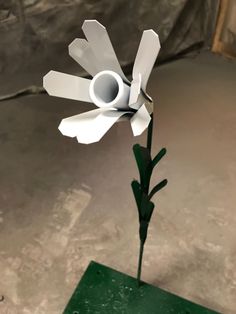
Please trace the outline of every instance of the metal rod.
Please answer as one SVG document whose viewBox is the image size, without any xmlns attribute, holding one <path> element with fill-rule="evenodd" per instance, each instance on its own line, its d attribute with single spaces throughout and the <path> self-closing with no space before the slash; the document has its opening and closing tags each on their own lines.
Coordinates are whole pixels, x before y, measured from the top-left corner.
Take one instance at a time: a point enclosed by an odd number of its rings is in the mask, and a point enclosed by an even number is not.
<svg viewBox="0 0 236 314">
<path fill-rule="evenodd" d="M 139 254 L 138 269 L 137 274 L 138 286 L 140 286 L 141 282 L 141 277 L 142 265 L 143 253 L 144 249 L 144 245 L 145 241 L 142 241 L 140 238 L 140 247 Z M 151 114 L 151 120 L 148 127 L 147 136 L 147 148 L 151 154 L 152 143 L 153 125 L 153 114 Z M 147 195 L 148 193 L 149 191 L 147 191 Z M 148 189 L 149 190 L 149 186 Z"/>
<path fill-rule="evenodd" d="M 142 261 L 143 255 L 144 246 L 144 242 L 142 241 L 140 241 L 140 246 L 139 257 L 138 266 L 137 277 L 139 287 L 141 283 L 140 278 L 141 280 Z"/>
<path fill-rule="evenodd" d="M 150 152 L 151 155 L 152 142 L 153 126 L 153 114 L 151 114 L 151 120 L 148 127 L 147 138 L 147 147 Z"/>
</svg>

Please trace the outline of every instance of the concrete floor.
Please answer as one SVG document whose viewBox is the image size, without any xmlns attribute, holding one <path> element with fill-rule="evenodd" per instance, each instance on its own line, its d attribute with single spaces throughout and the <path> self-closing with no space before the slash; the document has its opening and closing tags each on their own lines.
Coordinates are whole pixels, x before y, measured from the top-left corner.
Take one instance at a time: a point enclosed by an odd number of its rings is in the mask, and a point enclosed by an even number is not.
<svg viewBox="0 0 236 314">
<path fill-rule="evenodd" d="M 90 260 L 95 260 L 135 277 L 136 272 L 138 249 L 138 232 L 137 213 L 129 182 L 138 175 L 131 151 L 132 145 L 137 142 L 144 143 L 145 137 L 133 138 L 129 124 L 125 122 L 116 124 L 100 143 L 87 146 L 62 136 L 56 129 L 61 119 L 92 108 L 92 105 L 42 95 L 20 98 L 0 103 L 0 140 L 1 146 L 0 165 L 0 294 L 6 297 L 0 304 L 0 314 L 56 314 L 61 313 Z M 168 153 L 155 173 L 153 182 L 168 177 L 169 184 L 155 199 L 156 207 L 151 223 L 144 255 L 143 280 L 226 314 L 236 313 L 236 217 L 235 213 L 236 195 L 236 63 L 205 52 L 196 58 L 180 60 L 155 69 L 149 84 L 149 92 L 156 101 L 153 152 L 167 146 Z M 32 73 L 13 78 L 1 78 L 1 93 L 24 85 L 26 81 L 39 83 L 43 73 Z"/>
</svg>

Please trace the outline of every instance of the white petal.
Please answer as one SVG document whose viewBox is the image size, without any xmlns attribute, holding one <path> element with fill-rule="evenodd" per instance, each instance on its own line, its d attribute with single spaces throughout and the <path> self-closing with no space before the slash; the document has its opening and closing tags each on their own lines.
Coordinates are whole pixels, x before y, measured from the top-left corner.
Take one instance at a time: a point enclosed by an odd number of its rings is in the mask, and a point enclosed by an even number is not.
<svg viewBox="0 0 236 314">
<path fill-rule="evenodd" d="M 96 65 L 100 64 L 99 63 L 96 58 L 91 47 L 87 41 L 87 40 L 79 38 L 76 38 L 69 46 L 69 55 L 79 64 L 91 75 L 94 76 L 100 71 L 100 67 Z"/>
<path fill-rule="evenodd" d="M 43 85 L 49 95 L 54 96 L 70 99 L 83 101 L 86 102 L 92 102 L 92 101 L 89 95 L 89 87 L 91 80 L 83 78 L 63 73 L 55 71 L 50 71 L 44 76 L 43 81 Z"/>
<path fill-rule="evenodd" d="M 59 129 L 63 135 L 70 136 L 68 137 L 73 137 L 77 136 L 78 142 L 82 143 L 87 144 L 99 141 L 104 135 L 113 125 L 119 118 L 128 113 L 129 112 L 123 111 L 119 111 L 111 108 L 107 109 L 101 108 L 103 109 L 98 109 L 94 110 L 81 114 L 70 117 L 62 120 L 60 126 L 59 124 Z"/>
<path fill-rule="evenodd" d="M 141 85 L 141 75 L 139 72 L 138 75 L 134 77 L 132 83 L 131 81 L 130 93 L 129 102 L 129 106 L 134 109 L 138 109 L 134 106 L 133 106 L 137 101 L 140 93 Z"/>
<path fill-rule="evenodd" d="M 160 49 L 160 44 L 158 35 L 152 30 L 151 29 L 143 32 L 143 33 L 138 50 L 134 64 L 133 71 L 133 78 L 137 77 L 140 73 L 142 78 L 141 86 L 143 91 L 146 92 L 146 86 L 151 72 L 158 54 Z"/>
<path fill-rule="evenodd" d="M 143 104 L 140 108 L 133 116 L 130 120 L 131 125 L 134 137 L 135 136 L 141 135 L 148 126 L 151 120 L 151 118 L 146 108 L 145 104 Z"/>
<path fill-rule="evenodd" d="M 94 120 L 89 123 L 88 124 L 84 130 L 79 133 L 78 132 L 77 138 L 78 142 L 86 144 L 95 143 L 93 142 L 98 142 L 107 132 L 119 119 L 119 118 L 128 113 L 129 112 L 114 110 L 106 110 L 97 116 Z"/>
<path fill-rule="evenodd" d="M 129 81 L 124 74 L 118 61 L 114 50 L 107 32 L 105 27 L 96 20 L 86 20 L 83 24 L 82 29 L 90 45 L 100 64 L 99 65 L 101 70 L 110 70 L 115 72 L 120 75 L 125 82 L 129 82 Z"/>
<path fill-rule="evenodd" d="M 79 132 L 83 129 L 83 126 L 85 126 L 96 118 L 104 109 L 98 109 L 92 110 L 87 112 L 69 117 L 62 120 L 58 128 L 63 135 L 71 137 L 76 137 Z"/>
</svg>

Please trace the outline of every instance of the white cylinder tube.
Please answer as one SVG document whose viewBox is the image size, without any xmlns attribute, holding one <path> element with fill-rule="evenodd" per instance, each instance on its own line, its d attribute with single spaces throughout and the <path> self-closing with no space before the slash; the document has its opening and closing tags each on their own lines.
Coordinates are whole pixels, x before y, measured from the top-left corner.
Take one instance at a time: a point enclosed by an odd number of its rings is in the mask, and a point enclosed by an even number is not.
<svg viewBox="0 0 236 314">
<path fill-rule="evenodd" d="M 101 107 L 111 107 L 119 109 L 129 109 L 128 102 L 129 101 L 130 87 L 124 83 L 122 79 L 118 74 L 114 72 L 109 70 L 105 70 L 100 72 L 95 75 L 91 81 L 89 88 L 89 93 L 90 97 L 96 106 Z"/>
</svg>

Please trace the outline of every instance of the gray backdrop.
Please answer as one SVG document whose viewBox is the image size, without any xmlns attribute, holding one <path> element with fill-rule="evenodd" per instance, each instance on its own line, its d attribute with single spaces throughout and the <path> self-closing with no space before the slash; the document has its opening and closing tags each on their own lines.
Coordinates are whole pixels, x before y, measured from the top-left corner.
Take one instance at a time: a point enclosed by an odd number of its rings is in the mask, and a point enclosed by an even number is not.
<svg viewBox="0 0 236 314">
<path fill-rule="evenodd" d="M 59 1 L 53 0 L 14 0 L 8 1 L 0 0 L 0 74 L 17 72 L 22 73 L 36 70 L 43 67 L 47 71 L 48 67 L 60 70 L 64 66 L 73 63 L 67 53 L 67 46 L 74 38 L 83 36 L 80 28 L 85 19 L 97 19 L 107 27 L 114 46 L 122 66 L 132 65 L 143 29 L 153 28 L 159 34 L 162 46 L 159 61 L 167 60 L 187 51 L 190 47 L 197 49 L 208 46 L 211 40 L 218 8 L 218 1 L 212 0 L 170 0 L 166 1 L 148 0 L 118 0 L 114 1 L 106 0 L 63 0 Z M 82 71 L 77 66 L 75 72 Z"/>
</svg>

